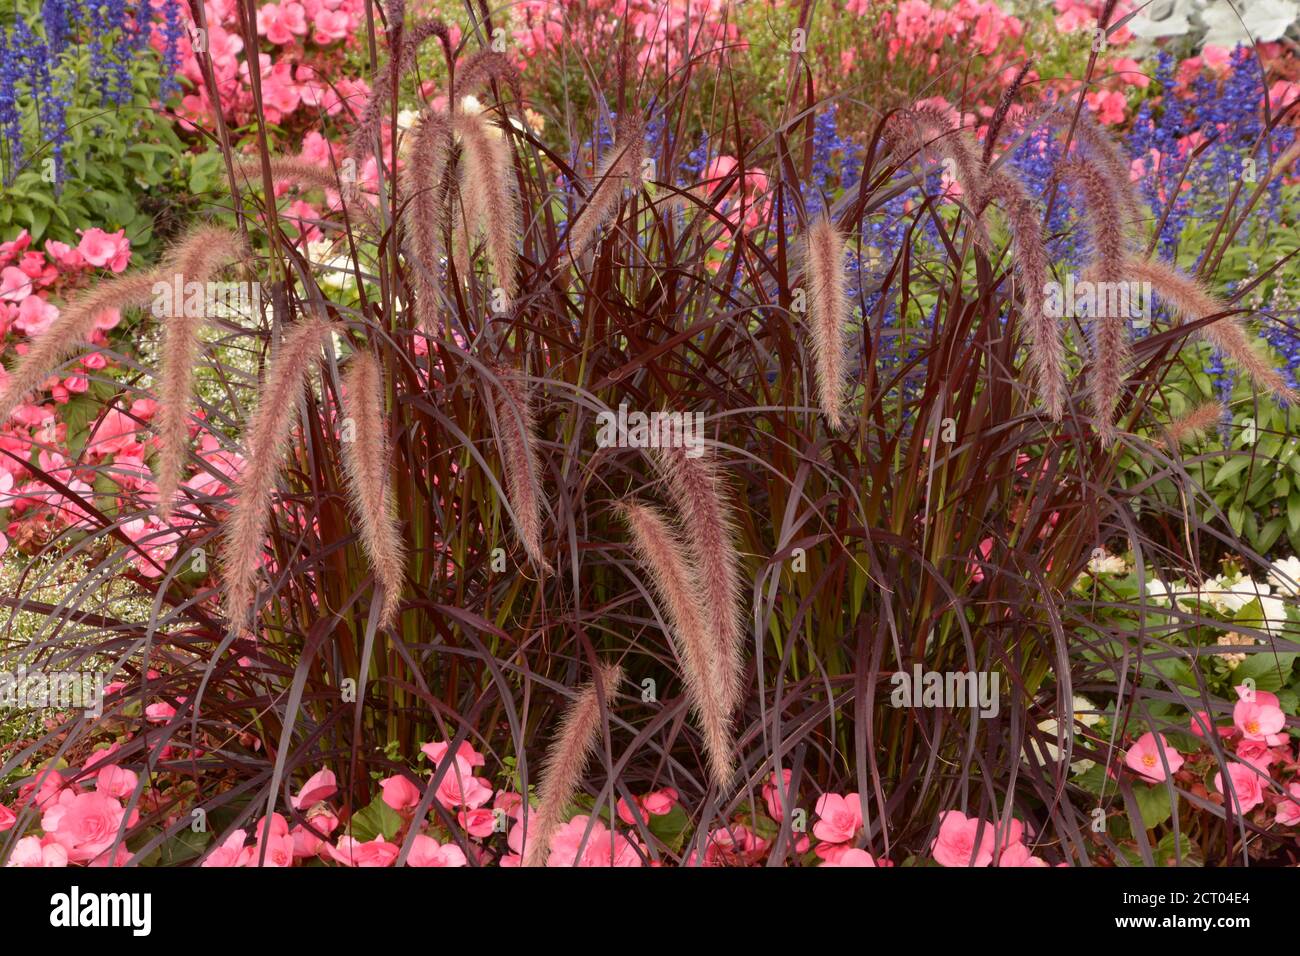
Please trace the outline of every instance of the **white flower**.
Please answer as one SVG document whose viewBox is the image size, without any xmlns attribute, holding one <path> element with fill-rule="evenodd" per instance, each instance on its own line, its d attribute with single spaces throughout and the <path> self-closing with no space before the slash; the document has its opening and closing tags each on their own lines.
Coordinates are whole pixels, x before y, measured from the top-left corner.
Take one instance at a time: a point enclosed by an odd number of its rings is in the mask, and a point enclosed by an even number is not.
<svg viewBox="0 0 1300 956">
<path fill-rule="evenodd" d="M 1195 0 L 1154 0 L 1143 9 L 1126 24 L 1131 33 L 1139 38 L 1152 39 L 1169 36 L 1179 36 L 1187 34 L 1191 28 L 1190 18 L 1196 11 L 1198 4 Z"/>
<path fill-rule="evenodd" d="M 406 131 L 413 128 L 420 114 L 416 111 L 407 109 L 402 109 L 397 115 L 397 126 L 399 130 Z"/>
<path fill-rule="evenodd" d="M 1232 48 L 1239 44 L 1270 41 L 1279 39 L 1300 14 L 1300 4 L 1293 0 L 1252 0 L 1248 3 L 1238 0 L 1233 3 L 1222 0 L 1215 0 L 1200 16 L 1208 29 L 1203 44 Z"/>
<path fill-rule="evenodd" d="M 1049 763 L 1057 763 L 1061 758 L 1061 752 L 1054 742 L 1059 736 L 1059 722 L 1053 717 L 1038 723 L 1037 728 L 1045 739 L 1040 746 L 1039 740 L 1031 738 L 1028 742 L 1026 757 L 1032 755 L 1040 766 Z M 1074 722 L 1089 727 L 1093 726 L 1101 720 L 1101 715 L 1091 712 L 1096 710 L 1096 706 L 1086 698 L 1076 695 L 1072 699 L 1073 716 Z M 1075 774 L 1083 773 L 1095 765 L 1095 761 L 1085 758 L 1070 763 L 1071 772 Z"/>
<path fill-rule="evenodd" d="M 1286 596 L 1300 596 L 1300 558 L 1290 556 L 1272 564 L 1267 576 L 1268 581 L 1277 588 L 1278 592 Z"/>
<path fill-rule="evenodd" d="M 1261 584 L 1248 577 L 1243 577 L 1234 583 L 1228 583 L 1226 579 L 1221 576 L 1207 579 L 1200 594 L 1217 610 L 1226 614 L 1234 614 L 1252 601 L 1270 594 L 1271 588 L 1266 584 Z"/>
<path fill-rule="evenodd" d="M 1154 604 L 1169 606 L 1178 594 L 1170 588 L 1160 579 L 1148 579 L 1145 588 L 1146 595 Z"/>
<path fill-rule="evenodd" d="M 308 260 L 322 269 L 321 283 L 340 289 L 347 289 L 355 286 L 355 277 L 352 271 L 352 260 L 345 252 L 333 252 L 333 243 L 327 239 L 308 243 L 307 252 Z"/>
</svg>

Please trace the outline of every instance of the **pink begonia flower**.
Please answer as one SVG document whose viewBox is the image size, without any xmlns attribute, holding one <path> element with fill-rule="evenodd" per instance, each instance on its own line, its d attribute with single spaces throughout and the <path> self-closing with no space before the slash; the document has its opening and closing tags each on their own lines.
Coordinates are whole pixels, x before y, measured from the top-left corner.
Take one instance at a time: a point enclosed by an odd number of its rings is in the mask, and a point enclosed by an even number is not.
<svg viewBox="0 0 1300 956">
<path fill-rule="evenodd" d="M 707 837 L 704 866 L 749 866 L 761 859 L 767 852 L 770 847 L 770 841 L 760 837 L 743 824 L 733 823 L 727 826 L 711 830 Z"/>
<path fill-rule="evenodd" d="M 1127 752 L 1125 756 L 1125 762 L 1128 767 L 1150 782 L 1155 783 L 1163 781 L 1171 774 L 1176 773 L 1184 763 L 1183 757 L 1166 741 L 1162 734 L 1158 737 L 1150 731 L 1141 736 Z M 1165 762 L 1169 766 L 1166 773 Z"/>
<path fill-rule="evenodd" d="M 1276 809 L 1275 822 L 1280 825 L 1289 826 L 1300 825 L 1300 782 L 1293 782 L 1287 786 L 1288 797 L 1278 804 Z"/>
<path fill-rule="evenodd" d="M 1232 801 L 1235 811 L 1239 815 L 1247 813 L 1263 802 L 1264 783 L 1268 778 L 1249 765 L 1235 762 L 1228 766 L 1229 783 L 1232 791 Z M 1228 792 L 1225 788 L 1222 772 L 1215 774 L 1214 789 L 1228 798 Z"/>
<path fill-rule="evenodd" d="M 322 833 L 330 834 L 338 827 L 340 822 L 336 813 L 327 805 L 320 803 L 308 810 L 307 819 L 314 829 Z"/>
<path fill-rule="evenodd" d="M 452 808 L 460 806 L 475 809 L 487 803 L 492 798 L 492 788 L 479 778 L 472 776 L 472 768 L 462 757 L 456 757 L 454 763 L 442 776 L 435 796 L 444 807 Z"/>
<path fill-rule="evenodd" d="M 476 809 L 487 803 L 492 797 L 492 788 L 480 779 L 473 776 L 473 767 L 484 765 L 484 757 L 477 753 L 465 740 L 458 748 L 454 764 L 443 774 L 437 790 L 437 798 L 442 805 L 449 808 L 463 806 L 469 809 Z M 433 742 L 422 745 L 421 749 L 434 765 L 434 774 L 438 775 L 449 749 L 449 744 L 442 742 Z"/>
<path fill-rule="evenodd" d="M 931 851 L 935 861 L 946 867 L 987 867 L 992 863 L 994 852 L 994 825 L 982 823 L 983 829 L 976 845 L 976 834 L 980 831 L 981 819 L 967 816 L 958 810 L 941 812 L 939 832 L 932 844 Z"/>
<path fill-rule="evenodd" d="M 137 786 L 138 780 L 138 774 L 116 765 L 111 765 L 99 770 L 96 780 L 96 790 L 119 800 L 125 800 L 133 794 Z"/>
<path fill-rule="evenodd" d="M 208 867 L 219 868 L 242 867 L 248 866 L 254 852 L 254 847 L 245 845 L 248 836 L 244 829 L 237 829 L 230 834 L 222 844 L 210 852 L 200 865 L 202 869 Z"/>
<path fill-rule="evenodd" d="M 350 867 L 375 868 L 392 866 L 401 848 L 387 841 L 380 835 L 368 842 L 361 842 L 349 836 L 340 836 L 337 846 L 328 847 L 330 854 L 336 861 Z"/>
<path fill-rule="evenodd" d="M 146 718 L 151 722 L 158 723 L 165 723 L 175 715 L 176 709 L 172 704 L 165 702 L 157 702 L 147 706 L 145 709 Z"/>
<path fill-rule="evenodd" d="M 0 298 L 10 302 L 21 302 L 30 296 L 33 290 L 33 282 L 20 268 L 9 266 L 0 271 Z"/>
<path fill-rule="evenodd" d="M 110 408 L 93 428 L 85 450 L 94 458 L 101 458 L 124 451 L 137 443 L 137 431 L 141 425 L 117 408 Z"/>
<path fill-rule="evenodd" d="M 497 793 L 493 801 L 493 808 L 502 810 L 510 818 L 518 820 L 522 817 L 523 800 L 519 793 L 504 790 Z"/>
<path fill-rule="evenodd" d="M 1300 97 L 1300 83 L 1284 80 L 1278 80 L 1269 87 L 1268 94 L 1271 111 L 1276 114 Z"/>
<path fill-rule="evenodd" d="M 420 749 L 425 756 L 437 767 L 445 757 L 450 745 L 445 742 L 431 742 L 422 745 Z M 457 749 L 457 757 L 464 759 L 470 767 L 481 767 L 485 765 L 485 757 L 477 752 L 468 741 L 462 741 Z"/>
<path fill-rule="evenodd" d="M 1226 47 L 1215 45 L 1205 45 L 1200 52 L 1200 58 L 1206 66 L 1216 71 L 1223 71 L 1229 66 L 1231 61 L 1232 51 Z"/>
<path fill-rule="evenodd" d="M 1247 740 L 1263 741 L 1280 732 L 1285 725 L 1285 715 L 1277 704 L 1261 701 L 1257 692 L 1252 700 L 1240 700 L 1234 705 L 1233 716 L 1234 725 Z"/>
<path fill-rule="evenodd" d="M 16 822 L 16 816 L 12 810 L 3 804 L 0 804 L 0 832 L 4 832 L 12 828 Z"/>
<path fill-rule="evenodd" d="M 3 532 L 0 532 L 0 555 L 3 555 L 7 550 L 9 546 L 9 540 Z"/>
<path fill-rule="evenodd" d="M 461 826 L 471 836 L 480 839 L 490 836 L 495 830 L 496 815 L 493 809 L 486 808 L 480 808 L 472 810 L 458 812 L 457 819 Z"/>
<path fill-rule="evenodd" d="M 769 814 L 774 821 L 781 822 L 784 818 L 784 809 L 781 801 L 783 792 L 786 799 L 790 798 L 790 784 L 792 777 L 792 770 L 788 768 L 782 768 L 782 784 L 778 787 L 777 778 L 775 772 L 770 775 L 768 781 L 764 783 L 761 789 L 761 794 L 767 807 Z"/>
<path fill-rule="evenodd" d="M 826 858 L 819 866 L 824 867 L 869 867 L 874 869 L 877 865 L 875 859 L 866 851 L 858 848 L 846 847 L 841 847 L 838 852 Z"/>
<path fill-rule="evenodd" d="M 547 862 L 547 867 L 638 867 L 643 865 L 643 861 L 637 850 L 637 845 L 622 834 L 612 834 L 599 819 L 591 823 L 590 834 L 586 833 L 590 819 L 587 815 L 578 815 L 558 829 L 553 837 Z M 579 856 L 580 845 L 583 850 Z"/>
<path fill-rule="evenodd" d="M 86 264 L 84 258 L 77 249 L 66 244 L 55 240 L 47 240 L 45 244 L 45 250 L 48 256 L 61 266 L 69 270 L 83 268 Z"/>
<path fill-rule="evenodd" d="M 293 842 L 293 854 L 296 859 L 310 858 L 318 856 L 326 851 L 327 844 L 322 838 L 302 824 L 294 826 L 290 832 Z"/>
<path fill-rule="evenodd" d="M 1149 87 L 1151 80 L 1138 61 L 1124 56 L 1110 60 L 1109 69 L 1117 75 L 1117 79 L 1122 83 L 1144 89 Z"/>
<path fill-rule="evenodd" d="M 1213 719 L 1209 713 L 1204 711 L 1196 711 L 1189 720 L 1191 734 L 1203 738 L 1209 730 L 1214 729 L 1220 737 L 1231 736 L 1235 729 L 1231 727 L 1216 727 Z"/>
<path fill-rule="evenodd" d="M 1239 742 L 1236 748 L 1236 754 L 1243 761 L 1267 773 L 1267 768 L 1274 762 L 1276 758 L 1269 746 L 1268 742 L 1264 740 L 1246 738 Z"/>
<path fill-rule="evenodd" d="M 649 813 L 656 816 L 661 816 L 670 813 L 679 800 L 679 793 L 674 788 L 664 788 L 648 793 L 642 799 L 642 804 Z"/>
<path fill-rule="evenodd" d="M 261 823 L 257 829 L 258 839 L 251 852 L 245 866 L 252 867 L 283 868 L 291 867 L 295 858 L 295 841 L 286 824 L 285 828 L 273 827 L 270 833 L 263 837 Z"/>
<path fill-rule="evenodd" d="M 1111 90 L 1101 90 L 1086 94 L 1085 98 L 1088 105 L 1099 123 L 1106 125 L 1115 125 L 1122 124 L 1126 119 L 1127 101 L 1125 96 L 1122 92 Z"/>
<path fill-rule="evenodd" d="M 313 41 L 322 46 L 346 38 L 353 27 L 352 19 L 346 12 L 339 10 L 322 10 L 313 18 Z"/>
<path fill-rule="evenodd" d="M 845 843 L 853 839 L 863 824 L 860 796 L 857 792 L 842 796 L 832 793 L 822 794 L 814 808 L 819 820 L 813 825 L 813 833 L 819 840 L 829 843 Z"/>
<path fill-rule="evenodd" d="M 291 802 L 294 809 L 303 809 L 308 808 L 319 802 L 330 799 L 337 793 L 337 781 L 334 772 L 326 768 L 319 771 L 309 778 Z"/>
<path fill-rule="evenodd" d="M 18 841 L 10 855 L 5 867 L 30 868 L 60 868 L 68 866 L 69 858 L 67 850 L 61 845 L 49 837 L 43 839 L 36 836 L 27 836 Z"/>
<path fill-rule="evenodd" d="M 71 789 L 60 792 L 57 802 L 44 811 L 41 821 L 42 829 L 67 851 L 69 859 L 74 862 L 86 862 L 94 859 L 109 849 L 117 839 L 120 826 L 126 814 L 122 804 L 105 794 L 96 792 L 74 794 Z M 133 813 L 127 825 L 134 826 L 136 813 Z"/>
<path fill-rule="evenodd" d="M 18 805 L 21 809 L 30 802 L 34 802 L 37 808 L 43 811 L 54 805 L 65 787 L 76 793 L 75 785 L 67 784 L 63 777 L 57 770 L 47 769 L 39 772 L 34 779 L 20 786 Z"/>
<path fill-rule="evenodd" d="M 999 854 L 996 866 L 1002 868 L 1049 867 L 1048 863 L 1040 858 L 1032 855 L 1031 851 L 1021 843 L 1015 843 L 1008 846 Z"/>
<path fill-rule="evenodd" d="M 79 230 L 81 238 L 77 248 L 80 254 L 88 264 L 100 268 L 106 267 L 116 274 L 125 271 L 131 257 L 130 242 L 125 236 L 125 230 L 121 229 L 114 233 L 107 233 L 97 227 L 86 230 Z"/>
<path fill-rule="evenodd" d="M 625 798 L 619 798 L 616 805 L 616 810 L 619 817 L 627 826 L 634 827 L 647 821 L 648 813 L 641 798 L 633 796 L 633 805 L 629 805 Z"/>
<path fill-rule="evenodd" d="M 142 575 L 152 578 L 159 577 L 166 573 L 169 564 L 177 553 L 179 539 L 177 533 L 154 515 L 143 518 L 137 518 L 122 524 L 121 530 L 139 549 L 130 552 L 130 559 L 133 565 Z"/>
<path fill-rule="evenodd" d="M 17 317 L 12 326 L 30 337 L 35 337 L 44 333 L 59 316 L 60 310 L 39 295 L 33 295 L 24 299 L 18 309 Z"/>
<path fill-rule="evenodd" d="M 462 850 L 453 844 L 440 844 L 432 838 L 424 834 L 420 834 L 415 837 L 405 864 L 410 867 L 463 867 L 467 865 L 467 860 Z"/>
<path fill-rule="evenodd" d="M 86 865 L 91 868 L 118 868 L 125 867 L 133 854 L 124 846 L 119 845 L 114 849 L 108 850 L 93 859 Z"/>
<path fill-rule="evenodd" d="M 256 17 L 258 33 L 264 35 L 270 43 L 277 45 L 292 43 L 295 36 L 305 35 L 307 31 L 305 12 L 301 4 L 290 0 L 279 4 L 265 4 L 259 8 Z"/>
<path fill-rule="evenodd" d="M 402 775 L 394 775 L 380 781 L 383 802 L 392 809 L 398 811 L 413 809 L 418 805 L 421 795 L 421 790 Z"/>
</svg>

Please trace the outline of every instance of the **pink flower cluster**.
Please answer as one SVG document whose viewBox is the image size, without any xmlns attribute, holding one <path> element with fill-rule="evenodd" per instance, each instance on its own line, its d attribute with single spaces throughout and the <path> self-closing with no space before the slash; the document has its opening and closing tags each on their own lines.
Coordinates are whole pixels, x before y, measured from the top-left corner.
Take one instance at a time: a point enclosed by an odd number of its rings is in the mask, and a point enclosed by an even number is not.
<svg viewBox="0 0 1300 956">
<path fill-rule="evenodd" d="M 511 20 L 514 43 L 512 47 L 521 68 L 540 55 L 559 51 L 563 45 L 576 43 L 583 50 L 597 50 L 618 39 L 626 21 L 631 33 L 638 65 L 662 67 L 669 71 L 678 69 L 688 57 L 698 58 L 740 45 L 740 36 L 730 4 L 723 0 L 586 0 L 582 4 L 569 0 L 524 0 L 511 6 Z"/>
<path fill-rule="evenodd" d="M 336 115 L 346 108 L 360 112 L 370 91 L 363 81 L 338 75 L 345 49 L 364 28 L 364 0 L 285 0 L 279 3 L 264 3 L 257 9 L 257 34 L 265 40 L 267 50 L 259 50 L 257 59 L 265 119 L 278 125 L 304 107 Z M 239 124 L 254 118 L 249 56 L 239 29 L 238 5 L 234 0 L 204 0 L 208 30 L 205 43 L 198 43 L 210 55 L 220 100 L 227 119 Z M 197 31 L 183 6 L 186 30 L 180 41 L 180 71 L 193 89 L 183 96 L 178 113 L 199 125 L 211 119 L 213 112 L 196 48 Z M 160 50 L 165 42 L 160 23 L 156 23 L 151 43 Z"/>
<path fill-rule="evenodd" d="M 931 846 L 931 853 L 935 861 L 944 867 L 1050 867 L 1050 863 L 1034 854 L 1023 842 L 1025 835 L 1033 836 L 1021 821 L 1013 818 L 1004 826 L 975 817 L 968 817 L 956 809 L 939 814 L 940 829 Z"/>
<path fill-rule="evenodd" d="M 1277 825 L 1294 826 L 1300 823 L 1300 765 L 1285 729 L 1286 717 L 1275 694 L 1242 686 L 1236 688 L 1239 698 L 1233 709 L 1232 725 L 1217 726 L 1209 713 L 1197 712 L 1190 721 L 1190 732 L 1199 737 L 1215 734 L 1226 743 L 1233 745 L 1236 759 L 1228 763 L 1226 779 L 1222 770 L 1216 770 L 1212 786 L 1221 803 L 1231 802 L 1236 814 L 1246 814 L 1262 806 L 1272 806 Z M 1162 783 L 1183 768 L 1188 759 L 1172 747 L 1163 735 L 1147 732 L 1137 739 L 1125 754 L 1125 765 L 1151 785 Z M 1202 775 L 1199 767 L 1185 783 L 1197 789 Z M 1285 796 L 1279 796 L 1271 784 L 1282 783 Z"/>
<path fill-rule="evenodd" d="M 17 842 L 6 864 L 10 867 L 64 867 L 74 863 L 95 866 L 121 866 L 132 856 L 125 846 L 125 833 L 138 822 L 139 814 L 125 806 L 137 789 L 138 775 L 110 760 L 119 748 L 116 744 L 92 755 L 83 769 L 94 773 L 65 774 L 53 769 L 46 769 L 20 788 L 17 808 L 19 812 L 31 807 L 38 813 L 43 836 L 26 835 Z M 17 814 L 0 804 L 0 831 L 11 829 L 16 824 Z"/>
</svg>

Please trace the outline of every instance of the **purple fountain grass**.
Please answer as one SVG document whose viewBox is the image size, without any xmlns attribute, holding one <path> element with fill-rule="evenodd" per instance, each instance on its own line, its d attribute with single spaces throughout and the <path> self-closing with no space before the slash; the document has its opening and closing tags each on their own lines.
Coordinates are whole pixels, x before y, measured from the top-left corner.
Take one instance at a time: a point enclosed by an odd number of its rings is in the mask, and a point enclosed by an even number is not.
<svg viewBox="0 0 1300 956">
<path fill-rule="evenodd" d="M 974 227 L 978 231 L 975 237 L 982 246 L 987 246 L 988 240 L 977 212 L 982 207 L 987 169 L 974 138 L 967 131 L 954 128 L 951 119 L 940 110 L 929 106 L 921 106 L 896 113 L 885 126 L 885 142 L 896 161 L 904 161 L 912 155 L 935 156 L 948 162 L 952 174 L 962 189 L 965 199 L 975 218 Z"/>
<path fill-rule="evenodd" d="M 505 54 L 487 50 L 477 52 L 467 57 L 464 64 L 455 76 L 455 86 L 453 107 L 458 109 L 458 104 L 465 96 L 477 94 L 488 84 L 494 81 L 505 82 L 518 104 L 522 102 L 519 71 Z"/>
<path fill-rule="evenodd" d="M 1043 226 L 1037 206 L 1029 197 L 1023 183 L 1003 170 L 990 170 L 985 180 L 984 195 L 987 200 L 1000 204 L 1012 237 L 1012 263 L 1019 282 L 1022 308 L 1027 328 L 1028 362 L 1034 384 L 1052 420 L 1059 421 L 1063 415 L 1066 395 L 1065 352 L 1061 321 L 1046 315 L 1043 298 L 1050 271 L 1049 255 L 1043 236 Z"/>
<path fill-rule="evenodd" d="M 634 549 L 649 572 L 656 592 L 667 614 L 689 700 L 699 722 L 711 778 L 720 791 L 728 790 L 734 775 L 734 747 L 728 688 L 716 679 L 725 649 L 720 647 L 716 631 L 708 626 L 708 606 L 688 557 L 688 549 L 671 529 L 657 510 L 631 500 L 618 508 L 632 535 Z"/>
<path fill-rule="evenodd" d="M 404 8 L 395 5 L 390 15 L 394 18 L 389 24 L 389 42 L 397 41 L 401 51 L 390 50 L 389 60 L 379 69 L 370 86 L 371 92 L 363 112 L 349 139 L 349 156 L 359 167 L 362 161 L 374 153 L 380 128 L 395 86 L 414 66 L 419 48 L 429 37 L 438 36 L 450 62 L 451 41 L 447 26 L 441 21 L 432 19 L 421 21 L 403 36 L 401 19 L 404 15 Z"/>
<path fill-rule="evenodd" d="M 1033 58 L 1027 58 L 1000 96 L 999 101 L 989 122 L 980 161 L 986 166 L 991 162 L 1000 132 L 1013 105 L 1033 64 Z"/>
<path fill-rule="evenodd" d="M 472 237 L 481 234 L 485 237 L 487 254 L 496 281 L 503 294 L 507 309 L 513 301 L 517 290 L 516 275 L 516 249 L 522 230 L 520 207 L 513 176 L 512 155 L 508 140 L 499 129 L 494 129 L 481 115 L 473 116 L 458 112 L 453 118 L 453 130 L 462 140 L 459 178 L 463 207 L 464 241 L 468 249 Z"/>
<path fill-rule="evenodd" d="M 1115 189 L 1110 176 L 1098 163 L 1084 157 L 1073 157 L 1058 165 L 1055 175 L 1076 184 L 1081 189 L 1083 206 L 1087 211 L 1086 223 L 1089 251 L 1089 262 L 1086 272 L 1087 281 L 1112 285 L 1125 284 L 1127 279 L 1120 269 L 1129 254 L 1119 190 Z M 1109 447 L 1116 439 L 1115 418 L 1130 355 L 1127 324 L 1128 316 L 1123 314 L 1109 314 L 1106 295 L 1097 296 L 1098 307 L 1089 322 L 1093 349 L 1093 358 L 1088 387 L 1095 427 L 1103 446 Z"/>
<path fill-rule="evenodd" d="M 379 626 L 386 629 L 395 622 L 405 575 L 405 552 L 390 486 L 385 475 L 389 454 L 383 407 L 383 376 L 378 362 L 367 350 L 355 354 L 349 361 L 344 384 L 343 408 L 354 429 L 353 441 L 343 441 L 341 447 L 349 502 L 357 522 L 362 545 L 382 592 Z"/>
<path fill-rule="evenodd" d="M 1225 412 L 1224 406 L 1217 401 L 1211 400 L 1198 405 L 1183 415 L 1171 421 L 1165 428 L 1165 445 L 1172 450 L 1182 443 L 1202 434 L 1222 420 Z"/>
<path fill-rule="evenodd" d="M 517 534 L 529 557 L 543 573 L 550 573 L 552 569 L 543 552 L 541 535 L 542 521 L 542 493 L 539 471 L 538 440 L 531 396 L 520 373 L 504 368 L 498 368 L 493 371 L 497 378 L 495 411 L 510 508 L 515 518 Z"/>
<path fill-rule="evenodd" d="M 163 324 L 158 371 L 159 410 L 155 424 L 160 443 L 155 479 L 157 490 L 157 514 L 164 522 L 171 516 L 189 448 L 188 420 L 195 370 L 201 345 L 201 330 L 209 316 L 193 313 L 187 295 L 173 295 L 168 313 L 159 317 Z M 187 232 L 158 271 L 162 282 L 175 282 L 182 291 L 190 283 L 205 283 L 222 268 L 240 260 L 247 252 L 247 245 L 239 234 L 218 226 L 199 226 Z"/>
<path fill-rule="evenodd" d="M 538 810 L 526 820 L 527 833 L 522 866 L 527 867 L 545 866 L 553 836 L 565 821 L 565 811 L 578 790 L 601 727 L 602 703 L 608 708 L 612 702 L 623 675 L 620 665 L 601 663 L 593 680 L 583 686 L 565 711 L 559 728 L 547 752 L 538 789 Z"/>
<path fill-rule="evenodd" d="M 224 523 L 221 562 L 227 615 L 232 627 L 242 631 L 249 627 L 276 482 L 284 460 L 299 407 L 298 400 L 335 327 L 325 318 L 313 315 L 304 318 L 288 330 L 267 371 L 259 401 L 246 430 L 246 464 L 237 481 L 235 504 Z"/>
<path fill-rule="evenodd" d="M 626 114 L 618 118 L 614 143 L 598 169 L 594 186 L 585 204 L 573 218 L 568 233 L 568 242 L 574 261 L 581 260 L 597 241 L 601 228 L 614 218 L 625 188 L 635 189 L 641 182 L 644 151 L 644 123 L 639 114 Z"/>
<path fill-rule="evenodd" d="M 831 429 L 838 432 L 845 424 L 844 397 L 847 375 L 846 340 L 851 305 L 846 292 L 844 257 L 846 245 L 842 236 L 828 217 L 820 217 L 809 229 L 804 248 L 804 274 L 807 287 L 808 325 L 813 348 L 816 381 L 819 401 Z"/>
<path fill-rule="evenodd" d="M 441 256 L 449 226 L 448 203 L 449 179 L 446 175 L 453 144 L 451 126 L 445 113 L 426 109 L 417 120 L 410 159 L 403 176 L 404 192 L 408 199 L 403 224 L 408 256 L 414 260 L 415 309 L 418 323 L 428 333 L 436 328 L 440 290 L 438 279 Z"/>
<path fill-rule="evenodd" d="M 714 683 L 725 691 L 725 712 L 731 714 L 741 701 L 744 646 L 743 616 L 739 601 L 741 593 L 740 558 L 735 543 L 734 516 L 712 452 L 693 458 L 681 447 L 662 448 L 656 457 L 679 515 L 685 546 L 696 579 L 701 581 L 706 620 L 712 623 L 716 631 L 717 652 L 714 656 Z"/>
<path fill-rule="evenodd" d="M 1233 361 L 1255 384 L 1286 404 L 1293 404 L 1297 397 L 1281 373 L 1252 343 L 1252 336 L 1237 316 L 1230 315 L 1231 307 L 1210 293 L 1193 279 L 1160 262 L 1134 257 L 1124 263 L 1122 270 L 1125 275 L 1150 283 L 1155 292 L 1172 308 L 1181 322 L 1200 322 L 1213 316 L 1220 316 L 1197 328 L 1197 334 Z"/>
<path fill-rule="evenodd" d="M 1142 207 L 1131 175 L 1129 163 L 1114 140 L 1097 121 L 1090 111 L 1085 109 L 1078 114 L 1078 121 L 1074 124 L 1073 136 L 1082 147 L 1085 157 L 1098 165 L 1100 177 L 1111 196 L 1111 203 L 1117 208 L 1121 230 L 1131 229 L 1143 218 Z M 1046 114 L 1045 119 L 1054 125 L 1068 129 L 1074 113 L 1064 113 L 1058 108 L 1052 108 Z"/>
</svg>

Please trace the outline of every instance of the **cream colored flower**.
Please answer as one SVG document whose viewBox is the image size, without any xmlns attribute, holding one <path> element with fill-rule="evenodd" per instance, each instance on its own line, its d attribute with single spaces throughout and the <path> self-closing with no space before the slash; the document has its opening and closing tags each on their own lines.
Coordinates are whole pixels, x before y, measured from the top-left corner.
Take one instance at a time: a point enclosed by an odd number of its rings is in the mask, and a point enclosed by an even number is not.
<svg viewBox="0 0 1300 956">
<path fill-rule="evenodd" d="M 1094 574 L 1126 574 L 1130 568 L 1122 557 L 1103 553 L 1100 557 L 1094 557 L 1089 561 L 1088 570 Z"/>
<path fill-rule="evenodd" d="M 1300 596 L 1300 558 L 1290 556 L 1272 564 L 1267 576 L 1268 581 L 1277 588 L 1278 592 L 1285 596 Z"/>
</svg>

